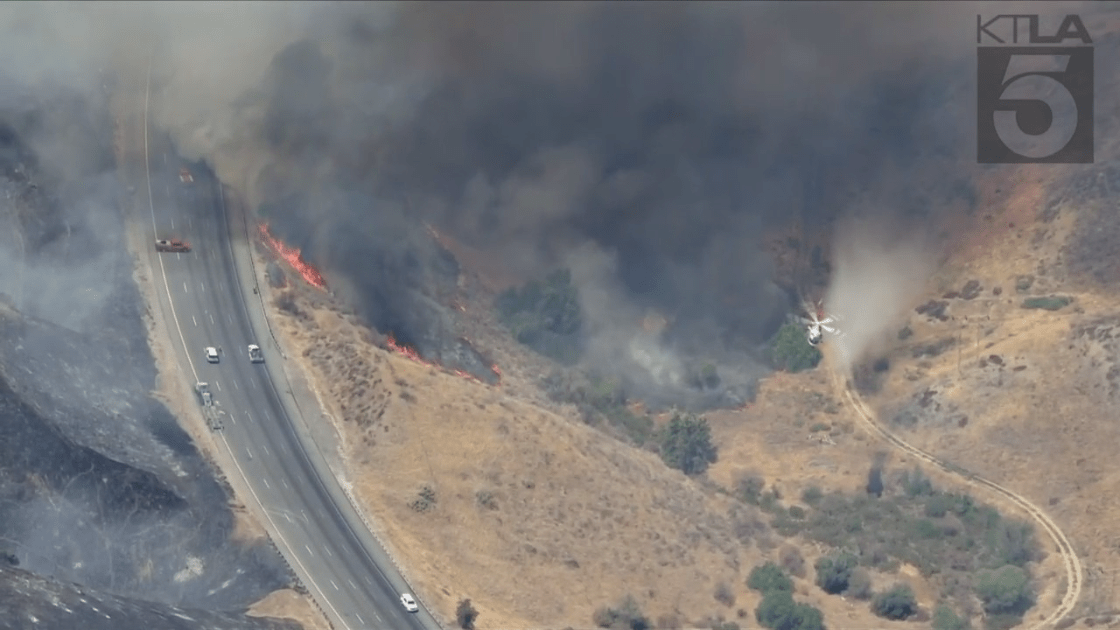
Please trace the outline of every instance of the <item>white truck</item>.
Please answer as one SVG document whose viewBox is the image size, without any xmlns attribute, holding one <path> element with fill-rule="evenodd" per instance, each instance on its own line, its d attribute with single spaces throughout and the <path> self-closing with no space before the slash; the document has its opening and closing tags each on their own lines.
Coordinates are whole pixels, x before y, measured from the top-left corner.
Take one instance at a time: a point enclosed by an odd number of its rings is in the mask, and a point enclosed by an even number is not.
<svg viewBox="0 0 1120 630">
<path fill-rule="evenodd" d="M 204 382 L 197 382 L 195 388 L 204 407 L 211 407 L 213 403 L 212 395 L 208 387 L 208 383 Z"/>
</svg>

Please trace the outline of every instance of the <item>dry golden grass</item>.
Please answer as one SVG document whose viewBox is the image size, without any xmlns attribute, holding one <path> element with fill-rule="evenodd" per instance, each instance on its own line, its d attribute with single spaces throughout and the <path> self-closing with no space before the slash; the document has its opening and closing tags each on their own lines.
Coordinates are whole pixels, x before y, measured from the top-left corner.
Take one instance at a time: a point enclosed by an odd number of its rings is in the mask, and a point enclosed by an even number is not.
<svg viewBox="0 0 1120 630">
<path fill-rule="evenodd" d="M 652 619 L 672 614 L 686 624 L 700 624 L 712 614 L 735 620 L 740 609 L 751 620 L 758 596 L 745 587 L 746 576 L 754 565 L 775 558 L 780 538 L 761 526 L 769 518 L 707 485 L 667 468 L 655 455 L 624 445 L 564 413 L 510 395 L 507 389 L 481 385 L 376 348 L 365 330 L 327 308 L 309 309 L 313 316 L 300 322 L 278 312 L 278 335 L 299 356 L 339 421 L 356 494 L 419 594 L 443 619 L 452 620 L 458 599 L 469 597 L 480 612 L 478 628 L 589 627 L 593 611 L 631 593 Z M 745 410 L 709 414 L 722 457 L 709 473 L 714 483 L 730 488 L 740 473 L 761 473 L 793 501 L 811 483 L 827 489 L 862 490 L 873 452 L 881 448 L 856 431 L 847 410 L 829 398 L 827 378 L 814 374 L 777 375 L 765 383 L 759 402 Z M 864 604 L 827 596 L 808 581 L 799 581 L 799 599 L 815 604 L 840 626 L 882 626 Z M 810 425 L 830 421 L 836 447 L 808 441 Z M 409 507 L 424 485 L 433 488 L 437 499 L 432 510 L 420 513 Z M 720 581 L 730 586 L 736 598 L 731 608 L 718 603 L 712 594 Z M 507 364 L 504 371 L 527 389 L 529 379 Z M 810 565 L 822 552 L 810 544 L 801 550 Z M 907 578 L 919 594 L 929 591 L 919 577 Z M 761 530 L 762 534 L 741 541 L 738 533 Z M 901 578 L 882 576 L 887 585 Z"/>
<path fill-rule="evenodd" d="M 253 616 L 293 620 L 302 625 L 305 630 L 331 630 L 325 618 L 311 602 L 308 596 L 302 595 L 290 589 L 281 589 L 272 593 L 252 606 L 247 613 Z"/>
</svg>

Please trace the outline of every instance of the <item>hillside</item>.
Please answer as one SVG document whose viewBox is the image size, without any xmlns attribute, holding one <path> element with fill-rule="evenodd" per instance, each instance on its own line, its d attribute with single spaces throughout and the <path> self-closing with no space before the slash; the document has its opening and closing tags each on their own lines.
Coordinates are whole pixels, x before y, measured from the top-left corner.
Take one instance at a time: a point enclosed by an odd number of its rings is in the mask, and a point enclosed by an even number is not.
<svg viewBox="0 0 1120 630">
<path fill-rule="evenodd" d="M 875 465 L 898 472 L 916 464 L 864 433 L 827 374 L 826 364 L 808 373 L 774 375 L 764 380 L 755 401 L 742 409 L 707 413 L 720 454 L 706 481 L 690 479 L 668 468 L 652 453 L 637 449 L 584 424 L 574 409 L 552 403 L 538 385 L 549 364 L 506 337 L 481 297 L 503 286 L 466 269 L 460 296 L 474 342 L 492 352 L 504 375 L 501 387 L 490 387 L 384 350 L 379 337 L 329 296 L 305 287 L 287 288 L 300 314 L 276 310 L 283 342 L 299 352 L 338 425 L 359 498 L 428 604 L 450 619 L 457 601 L 468 596 L 480 612 L 479 628 L 589 626 L 593 612 L 631 593 L 651 619 L 698 625 L 715 616 L 750 623 L 759 597 L 743 583 L 751 567 L 776 557 L 782 544 L 796 545 L 810 566 L 827 548 L 803 536 L 786 540 L 769 525 L 773 517 L 735 497 L 739 480 L 754 475 L 792 504 L 808 487 L 861 494 Z M 913 315 L 897 324 L 913 333 L 886 354 L 890 368 L 857 379 L 867 401 L 916 445 L 1016 490 L 1049 511 L 1087 559 L 1103 547 L 1107 528 L 1092 497 L 1111 486 L 1100 465 L 1080 439 L 1108 445 L 1111 434 L 1102 405 L 1108 395 L 1108 365 L 1094 366 L 1092 357 L 1107 351 L 1108 337 L 1078 331 L 1115 311 L 1104 294 L 1038 262 L 1071 256 L 1081 215 L 1072 208 L 1056 216 L 1043 212 L 1048 187 L 1062 186 L 1027 169 L 976 181 L 982 213 L 957 224 L 964 234 L 976 234 L 975 225 L 1003 225 L 962 243 L 926 289 L 923 301 L 948 295 L 947 321 Z M 871 615 L 866 605 L 828 596 L 812 584 L 812 572 L 798 583 L 799 598 L 820 607 L 833 627 L 893 626 Z M 876 590 L 901 579 L 911 584 L 927 613 L 942 599 L 941 587 L 904 563 L 899 573 L 874 572 Z M 1051 554 L 1037 564 L 1040 612 L 1051 609 L 1060 593 L 1058 556 Z M 1023 298 L 1056 292 L 1074 297 L 1073 304 L 1057 312 L 1019 308 Z M 951 296 L 972 279 L 980 283 L 980 295 L 967 299 Z M 721 583 L 730 586 L 735 602 L 727 607 L 712 596 Z M 544 598 L 533 590 L 546 583 L 569 597 Z M 423 510 L 412 507 L 427 486 L 435 499 Z M 950 337 L 952 350 L 914 356 Z M 1075 402 L 1065 392 L 1079 389 L 1099 396 Z M 1055 414 L 1083 417 L 1071 425 L 1053 423 Z M 1041 465 L 1056 472 L 1043 478 L 1031 472 Z M 955 491 L 952 480 L 934 477 L 938 486 Z M 1015 289 L 1027 275 L 1035 276 L 1029 289 Z M 996 503 L 1009 519 L 1026 517 Z"/>
</svg>

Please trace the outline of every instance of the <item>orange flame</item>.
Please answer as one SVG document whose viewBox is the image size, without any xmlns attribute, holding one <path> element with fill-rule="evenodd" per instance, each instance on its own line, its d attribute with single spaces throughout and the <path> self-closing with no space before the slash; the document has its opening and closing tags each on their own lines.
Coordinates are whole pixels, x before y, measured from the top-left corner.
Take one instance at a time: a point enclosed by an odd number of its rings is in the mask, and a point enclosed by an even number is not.
<svg viewBox="0 0 1120 630">
<path fill-rule="evenodd" d="M 387 334 L 386 344 L 390 350 L 399 354 L 419 364 L 431 367 L 442 369 L 460 377 L 480 383 L 485 384 L 485 382 L 466 371 L 446 368 L 434 362 L 424 360 L 415 349 L 411 348 L 396 341 L 392 333 Z M 490 367 L 492 371 L 498 378 L 498 385 L 500 385 L 501 377 L 501 372 L 496 364 Z"/>
<path fill-rule="evenodd" d="M 307 283 L 321 290 L 326 290 L 326 283 L 320 272 L 307 262 L 303 260 L 300 249 L 288 246 L 271 234 L 267 222 L 262 222 L 259 227 L 262 236 L 266 244 L 300 274 Z"/>
</svg>

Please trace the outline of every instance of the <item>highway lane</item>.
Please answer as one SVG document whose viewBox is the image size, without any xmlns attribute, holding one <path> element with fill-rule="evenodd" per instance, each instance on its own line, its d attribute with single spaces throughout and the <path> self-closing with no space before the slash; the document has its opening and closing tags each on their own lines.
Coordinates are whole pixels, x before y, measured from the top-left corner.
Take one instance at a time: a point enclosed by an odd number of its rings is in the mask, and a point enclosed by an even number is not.
<svg viewBox="0 0 1120 630">
<path fill-rule="evenodd" d="M 216 182 L 209 173 L 195 168 L 193 185 L 179 182 L 180 161 L 168 141 L 147 129 L 150 208 L 154 225 L 152 238 L 181 237 L 193 245 L 191 253 L 166 253 L 153 257 L 153 277 L 161 302 L 171 311 L 168 323 L 173 342 L 185 350 L 178 357 L 186 377 L 209 382 L 214 398 L 226 415 L 220 437 L 254 495 L 246 498 L 260 503 L 274 539 L 337 628 L 437 628 L 427 611 L 409 615 L 398 600 L 400 591 L 409 589 L 392 567 L 379 567 L 353 530 L 356 515 L 343 516 L 350 504 L 339 505 L 325 487 L 336 480 L 320 478 L 296 432 L 264 365 L 248 363 L 247 343 L 259 343 L 247 313 L 234 263 L 228 230 Z M 221 363 L 207 364 L 202 350 L 208 345 L 223 348 Z M 139 193 L 148 198 L 148 181 L 135 183 Z M 281 360 L 275 356 L 265 356 L 268 361 Z"/>
</svg>

